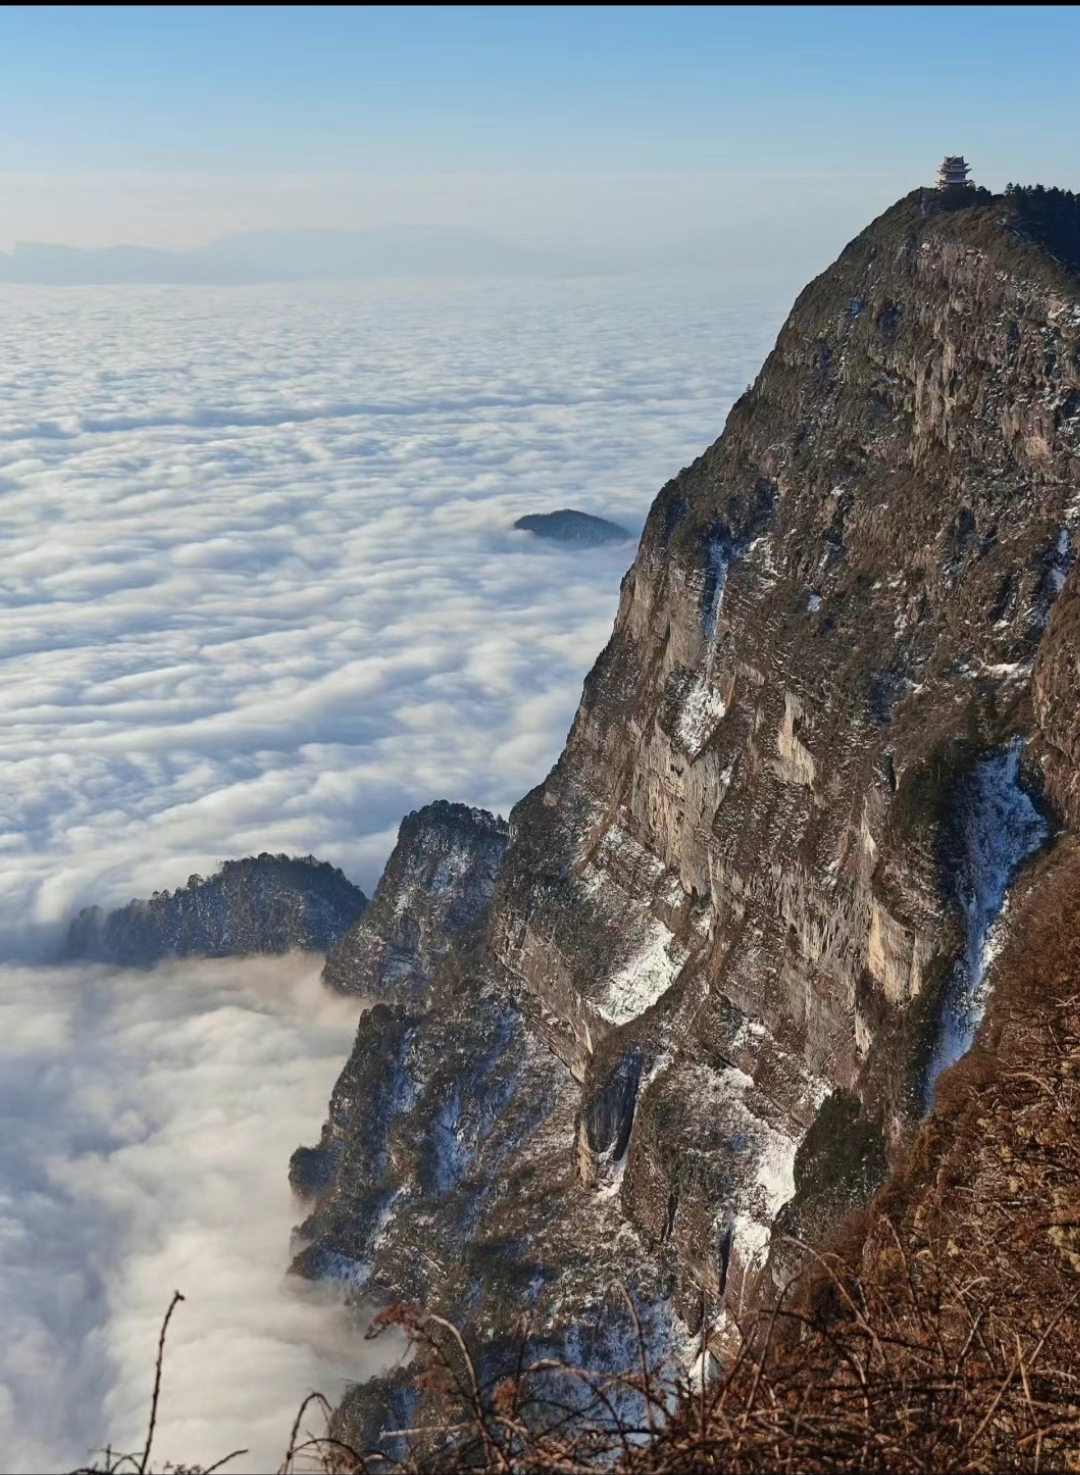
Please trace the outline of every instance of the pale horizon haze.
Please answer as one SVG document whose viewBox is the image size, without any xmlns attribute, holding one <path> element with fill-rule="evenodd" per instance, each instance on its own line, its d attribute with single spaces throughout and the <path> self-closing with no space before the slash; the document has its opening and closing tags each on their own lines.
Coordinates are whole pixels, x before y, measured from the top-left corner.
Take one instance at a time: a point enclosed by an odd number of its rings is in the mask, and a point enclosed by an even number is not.
<svg viewBox="0 0 1080 1475">
<path fill-rule="evenodd" d="M 979 181 L 998 189 L 1008 180 L 1080 185 L 1075 149 L 1080 107 L 1073 81 L 1080 20 L 1072 7 L 852 7 L 494 8 L 468 7 L 11 7 L 0 16 L 0 251 L 26 240 L 98 248 L 125 244 L 187 251 L 241 230 L 366 229 L 388 225 L 467 225 L 523 246 L 583 253 L 621 267 L 687 262 L 818 271 L 865 222 L 911 188 L 929 182 L 943 152 L 964 151 Z"/>
</svg>

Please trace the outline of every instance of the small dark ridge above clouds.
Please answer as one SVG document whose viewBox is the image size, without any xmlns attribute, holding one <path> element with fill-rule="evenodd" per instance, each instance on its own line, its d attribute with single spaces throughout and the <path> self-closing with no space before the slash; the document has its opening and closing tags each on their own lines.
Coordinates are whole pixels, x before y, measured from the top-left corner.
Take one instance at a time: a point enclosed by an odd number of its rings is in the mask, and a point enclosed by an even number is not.
<svg viewBox="0 0 1080 1475">
<path fill-rule="evenodd" d="M 527 515 L 517 519 L 513 525 L 515 529 L 526 531 L 544 539 L 582 546 L 595 546 L 628 541 L 632 535 L 626 528 L 614 522 L 573 509 L 566 508 L 548 513 Z"/>
<path fill-rule="evenodd" d="M 174 957 L 225 957 L 282 953 L 295 950 L 324 952 L 337 944 L 368 904 L 366 895 L 337 868 L 314 858 L 265 854 L 225 863 L 213 877 L 191 876 L 185 888 L 156 893 L 148 900 L 136 900 L 107 914 L 97 907 L 84 908 L 73 921 L 67 938 L 70 959 L 85 958 L 126 967 L 147 967 Z"/>
</svg>

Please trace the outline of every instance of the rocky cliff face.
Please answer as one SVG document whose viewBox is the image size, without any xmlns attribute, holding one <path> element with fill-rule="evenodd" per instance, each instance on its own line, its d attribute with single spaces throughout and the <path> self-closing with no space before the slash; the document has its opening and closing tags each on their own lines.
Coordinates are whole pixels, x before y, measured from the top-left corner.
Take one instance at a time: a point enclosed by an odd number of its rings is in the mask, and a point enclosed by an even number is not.
<svg viewBox="0 0 1080 1475">
<path fill-rule="evenodd" d="M 409 996 L 412 1010 L 371 1010 L 360 1028 L 389 1078 L 375 1148 L 344 1125 L 340 1163 L 357 1147 L 349 1189 L 339 1172 L 309 1221 L 308 1269 L 350 1255 L 377 1296 L 416 1296 L 496 1338 L 524 1308 L 561 1336 L 592 1318 L 616 1263 L 651 1304 L 656 1340 L 676 1348 L 701 1327 L 722 1344 L 729 1316 L 788 1272 L 772 1225 L 816 1235 L 848 1205 L 871 1194 L 909 1142 L 938 1070 L 968 1046 L 982 1009 L 985 967 L 1001 938 L 1006 894 L 1021 865 L 1078 814 L 1075 526 L 1080 515 L 1080 281 L 1039 243 L 1006 201 L 981 198 L 963 209 L 917 193 L 885 212 L 801 295 L 754 387 L 734 406 L 721 439 L 659 493 L 623 589 L 614 635 L 589 676 L 567 747 L 549 778 L 517 806 L 490 911 Z M 394 927 L 372 910 L 366 957 L 385 956 Z M 378 1182 L 380 1202 L 353 1208 L 348 1194 Z M 546 1313 L 538 1285 L 559 1285 L 557 1317 Z"/>
<path fill-rule="evenodd" d="M 328 955 L 324 977 L 327 983 L 340 990 L 383 1000 L 415 1001 L 420 998 L 452 941 L 474 930 L 486 915 L 507 842 L 507 823 L 483 811 L 440 800 L 404 818 L 396 845 L 369 907 Z"/>
<path fill-rule="evenodd" d="M 755 386 L 732 411 L 722 440 L 660 493 L 625 585 L 614 636 L 591 675 L 567 748 L 551 777 L 519 806 L 491 932 L 497 956 L 564 1022 L 586 1083 L 581 1152 L 585 1174 L 603 1177 L 608 1134 L 594 1129 L 593 1108 L 632 1055 L 653 1075 L 637 1093 L 621 1200 L 642 1231 L 675 1239 L 686 1278 L 717 1292 L 726 1267 L 760 1267 L 777 1202 L 792 1197 L 795 1146 L 837 1089 L 854 1094 L 887 1155 L 898 1152 L 925 1093 L 926 1068 L 940 1048 L 962 1048 L 974 1024 L 981 953 L 1015 867 L 1048 833 L 1036 806 L 1040 775 L 1021 747 L 1032 726 L 1031 665 L 1073 558 L 1079 411 L 1077 282 L 1001 220 L 1001 203 L 945 212 L 910 197 L 873 224 L 800 298 Z"/>
<path fill-rule="evenodd" d="M 83 910 L 70 925 L 68 955 L 130 967 L 147 967 L 166 958 L 190 956 L 218 957 L 260 953 L 281 953 L 293 949 L 325 951 L 339 941 L 367 904 L 367 897 L 337 869 L 312 857 L 294 858 L 266 854 L 227 863 L 212 878 L 191 877 L 185 887 L 131 903 L 107 914 L 97 907 Z"/>
<path fill-rule="evenodd" d="M 359 1302 L 409 1301 L 441 1308 L 485 1347 L 485 1371 L 493 1373 L 515 1355 L 518 1318 L 528 1315 L 535 1345 L 557 1354 L 574 1348 L 585 1361 L 620 1362 L 634 1353 L 634 1327 L 612 1283 L 621 1278 L 648 1308 L 644 1319 L 655 1346 L 666 1346 L 671 1336 L 664 1272 L 612 1197 L 580 1191 L 574 1166 L 578 1085 L 547 1044 L 538 1005 L 498 968 L 485 944 L 485 928 L 498 865 L 506 846 L 506 824 L 481 811 L 439 802 L 407 818 L 370 908 L 329 958 L 326 973 L 335 986 L 383 998 L 362 1013 L 355 1047 L 334 1089 L 320 1143 L 294 1153 L 289 1176 L 296 1194 L 311 1201 L 311 1213 L 298 1232 L 294 1270 L 307 1277 L 335 1279 Z M 358 1447 L 371 1443 L 388 1417 L 395 1426 L 415 1415 L 414 1370 L 355 1389 L 340 1411 L 339 1435 Z"/>
<path fill-rule="evenodd" d="M 1039 645 L 1032 680 L 1037 726 L 1032 745 L 1038 753 L 1050 797 L 1073 830 L 1080 830 L 1080 579 L 1075 564 L 1052 610 L 1045 635 Z"/>
</svg>

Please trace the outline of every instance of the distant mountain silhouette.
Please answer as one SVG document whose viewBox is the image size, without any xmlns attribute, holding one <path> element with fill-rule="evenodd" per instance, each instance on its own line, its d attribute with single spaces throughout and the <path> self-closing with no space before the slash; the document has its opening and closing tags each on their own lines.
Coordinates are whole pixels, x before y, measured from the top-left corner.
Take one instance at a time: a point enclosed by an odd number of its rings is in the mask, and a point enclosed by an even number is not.
<svg viewBox="0 0 1080 1475">
<path fill-rule="evenodd" d="M 206 285 L 240 284 L 266 279 L 258 273 L 238 262 L 220 260 L 207 251 L 180 253 L 141 247 L 119 246 L 96 250 L 88 250 L 57 244 L 18 242 L 11 256 L 0 253 L 0 282 L 67 286 L 88 285 L 181 284 Z"/>
<path fill-rule="evenodd" d="M 575 274 L 597 266 L 514 245 L 481 231 L 454 225 L 385 226 L 364 231 L 303 229 L 250 232 L 222 238 L 206 249 L 215 259 L 233 262 L 250 270 L 281 278 L 344 279 L 378 276 L 401 277 L 543 276 Z"/>
<path fill-rule="evenodd" d="M 460 226 L 391 226 L 362 231 L 305 229 L 260 231 L 231 235 L 196 251 L 178 252 L 126 245 L 90 250 L 59 244 L 19 242 L 11 255 L 0 254 L 0 282 L 52 285 L 165 284 L 228 285 L 283 281 L 347 280 L 384 277 L 425 278 L 547 277 L 576 275 L 604 269 L 597 262 L 558 257 L 511 244 L 487 233 Z"/>
</svg>

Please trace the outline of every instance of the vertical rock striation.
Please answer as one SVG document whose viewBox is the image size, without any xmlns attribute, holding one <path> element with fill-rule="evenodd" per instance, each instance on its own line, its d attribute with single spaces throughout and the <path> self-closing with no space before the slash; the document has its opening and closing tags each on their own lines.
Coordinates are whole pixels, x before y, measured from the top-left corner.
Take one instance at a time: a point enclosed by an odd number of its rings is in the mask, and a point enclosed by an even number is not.
<svg viewBox="0 0 1080 1475">
<path fill-rule="evenodd" d="M 399 1108 L 378 1149 L 360 1146 L 360 1119 L 341 1116 L 341 1153 L 377 1153 L 352 1179 L 380 1186 L 379 1206 L 348 1207 L 340 1169 L 316 1203 L 306 1255 L 351 1255 L 380 1297 L 412 1296 L 447 1310 L 496 1343 L 523 1309 L 566 1338 L 594 1314 L 617 1263 L 652 1308 L 656 1341 L 676 1348 L 702 1327 L 723 1343 L 725 1315 L 791 1269 L 770 1239 L 774 1222 L 814 1235 L 877 1185 L 909 1141 L 937 1062 L 967 1045 L 1008 887 L 1025 858 L 1080 814 L 1075 543 L 1080 501 L 1080 282 L 1004 201 L 981 194 L 960 209 L 916 192 L 884 213 L 800 296 L 755 384 L 732 409 L 722 438 L 659 493 L 623 589 L 613 636 L 589 676 L 566 748 L 549 777 L 514 809 L 502 868 L 492 845 L 470 873 L 485 878 L 453 947 L 433 940 L 442 904 L 430 865 L 394 856 L 387 876 L 417 878 L 406 904 L 392 878 L 330 963 L 332 981 L 393 999 L 398 1010 L 364 1015 Z"/>
</svg>

